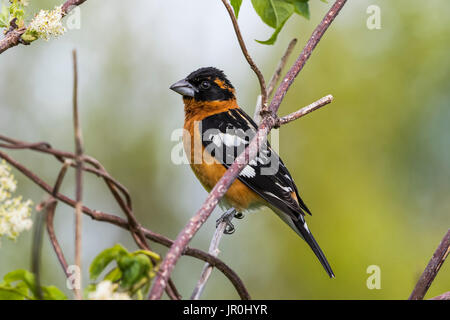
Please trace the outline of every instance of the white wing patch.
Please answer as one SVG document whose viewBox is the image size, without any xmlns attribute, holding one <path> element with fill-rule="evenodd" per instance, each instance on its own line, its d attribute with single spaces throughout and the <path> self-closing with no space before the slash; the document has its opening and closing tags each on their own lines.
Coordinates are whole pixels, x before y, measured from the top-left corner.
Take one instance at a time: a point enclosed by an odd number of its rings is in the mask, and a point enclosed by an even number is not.
<svg viewBox="0 0 450 320">
<path fill-rule="evenodd" d="M 234 135 L 227 133 L 218 132 L 217 134 L 211 134 L 209 137 L 210 141 L 211 141 L 218 147 L 219 147 L 223 144 L 228 147 L 237 147 L 243 144 L 243 145 L 248 144 L 248 142 L 240 137 L 236 135 Z"/>
<path fill-rule="evenodd" d="M 283 186 L 277 182 L 275 182 L 275 184 L 285 191 L 287 192 L 291 192 L 293 191 L 292 188 Z"/>
<path fill-rule="evenodd" d="M 272 193 L 268 191 L 264 191 L 264 193 L 270 196 L 278 199 L 281 200 L 279 197 Z"/>
<path fill-rule="evenodd" d="M 248 165 L 240 172 L 240 176 L 245 176 L 243 177 L 251 178 L 255 177 L 256 173 L 255 169 L 252 167 Z"/>
<path fill-rule="evenodd" d="M 307 225 L 306 220 L 303 225 L 306 230 L 310 233 L 310 231 Z"/>
</svg>

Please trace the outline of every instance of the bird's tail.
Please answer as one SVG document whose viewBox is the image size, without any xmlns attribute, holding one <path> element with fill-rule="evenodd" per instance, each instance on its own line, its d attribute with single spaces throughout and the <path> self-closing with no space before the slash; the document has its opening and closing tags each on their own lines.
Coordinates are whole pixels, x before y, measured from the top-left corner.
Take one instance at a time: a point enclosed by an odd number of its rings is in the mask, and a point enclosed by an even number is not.
<svg viewBox="0 0 450 320">
<path fill-rule="evenodd" d="M 296 221 L 292 221 L 295 227 L 297 233 L 306 241 L 313 251 L 319 260 L 325 270 L 330 277 L 330 278 L 334 278 L 335 276 L 325 256 L 312 234 L 309 230 L 306 223 L 302 217 Z"/>
</svg>

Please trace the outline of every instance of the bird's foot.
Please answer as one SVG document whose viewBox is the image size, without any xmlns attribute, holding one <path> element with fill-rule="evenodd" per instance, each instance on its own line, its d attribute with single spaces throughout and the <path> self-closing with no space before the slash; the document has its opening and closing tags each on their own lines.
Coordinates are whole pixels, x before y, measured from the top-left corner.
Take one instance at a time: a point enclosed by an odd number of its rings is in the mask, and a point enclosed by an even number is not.
<svg viewBox="0 0 450 320">
<path fill-rule="evenodd" d="M 227 210 L 220 218 L 216 220 L 216 228 L 223 222 L 227 223 L 224 232 L 224 234 L 232 234 L 235 232 L 235 228 L 232 222 L 231 222 L 233 218 L 241 219 L 245 216 L 242 213 L 238 212 L 233 208 Z"/>
</svg>

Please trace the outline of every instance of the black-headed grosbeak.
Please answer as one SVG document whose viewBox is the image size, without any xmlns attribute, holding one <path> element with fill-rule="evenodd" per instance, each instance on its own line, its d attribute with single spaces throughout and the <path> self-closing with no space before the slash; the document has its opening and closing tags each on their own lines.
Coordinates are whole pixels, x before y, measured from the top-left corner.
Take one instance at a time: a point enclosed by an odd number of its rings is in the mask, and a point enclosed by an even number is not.
<svg viewBox="0 0 450 320">
<path fill-rule="evenodd" d="M 173 84 L 170 88 L 183 96 L 185 115 L 183 142 L 192 170 L 208 192 L 212 189 L 236 158 L 245 148 L 257 132 L 257 125 L 237 104 L 234 88 L 223 72 L 215 68 L 208 67 L 199 69 L 193 72 L 184 79 Z M 221 202 L 222 206 L 235 208 L 239 213 L 265 206 L 270 208 L 299 235 L 306 241 L 316 255 L 330 277 L 334 277 L 333 272 L 325 256 L 310 231 L 304 218 L 305 212 L 311 213 L 300 197 L 296 186 L 288 170 L 279 157 L 271 148 L 268 142 L 260 150 L 256 157 L 249 162 L 228 190 Z"/>
</svg>

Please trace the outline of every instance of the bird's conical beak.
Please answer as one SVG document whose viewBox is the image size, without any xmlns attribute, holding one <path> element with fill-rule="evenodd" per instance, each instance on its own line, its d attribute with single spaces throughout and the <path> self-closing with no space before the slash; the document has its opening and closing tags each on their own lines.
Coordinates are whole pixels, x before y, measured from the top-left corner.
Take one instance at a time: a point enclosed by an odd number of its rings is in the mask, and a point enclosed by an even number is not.
<svg viewBox="0 0 450 320">
<path fill-rule="evenodd" d="M 194 97 L 194 96 L 197 91 L 197 89 L 191 84 L 186 80 L 184 79 L 174 83 L 171 87 L 170 85 L 170 89 L 178 93 L 183 96 Z"/>
</svg>

